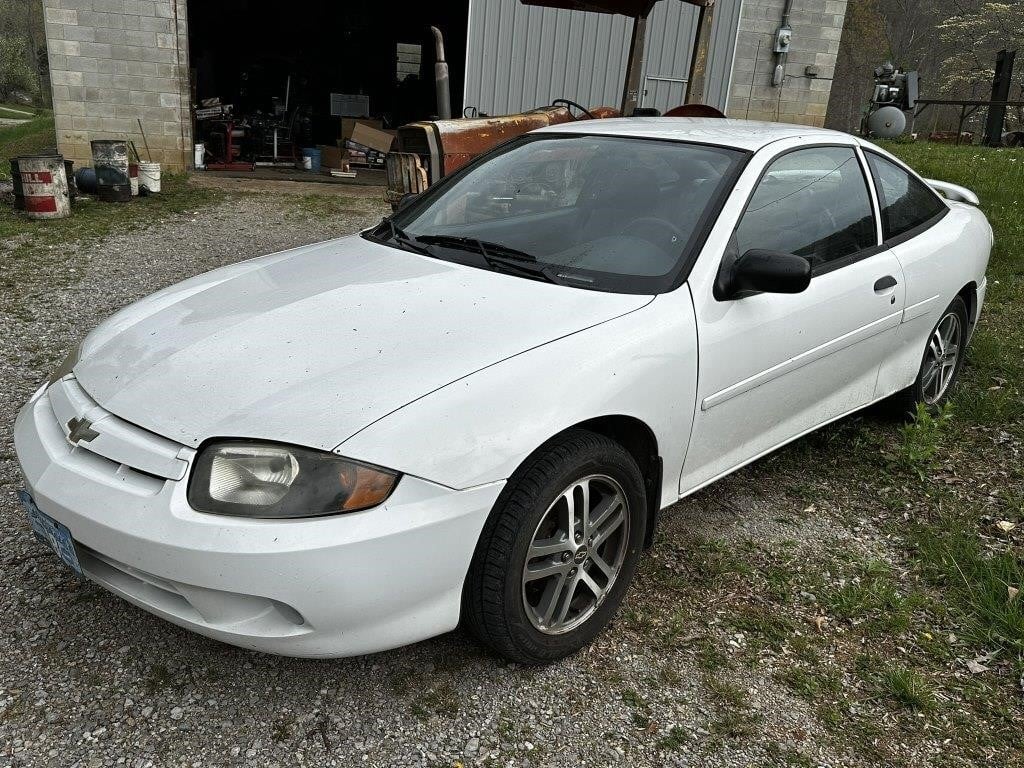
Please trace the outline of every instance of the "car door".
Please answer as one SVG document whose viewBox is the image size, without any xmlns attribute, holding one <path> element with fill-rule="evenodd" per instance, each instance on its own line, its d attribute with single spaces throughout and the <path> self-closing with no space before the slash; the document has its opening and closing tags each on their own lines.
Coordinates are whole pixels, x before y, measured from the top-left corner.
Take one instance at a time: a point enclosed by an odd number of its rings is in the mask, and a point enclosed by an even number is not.
<svg viewBox="0 0 1024 768">
<path fill-rule="evenodd" d="M 972 272 L 973 260 L 966 257 L 964 245 L 964 217 L 958 215 L 925 183 L 893 159 L 867 149 L 864 154 L 877 192 L 884 243 L 900 263 L 905 275 L 906 289 L 906 306 L 891 355 L 881 366 L 875 393 L 879 397 L 909 386 L 917 376 L 927 340 L 939 318 L 957 291 L 974 278 Z"/>
<path fill-rule="evenodd" d="M 767 161 L 755 156 L 740 182 L 729 204 L 689 279 L 698 327 L 699 369 L 694 428 L 680 480 L 680 493 L 688 492 L 820 425 L 871 402 L 881 359 L 892 344 L 904 304 L 903 272 L 895 256 L 880 245 L 880 231 L 861 152 L 855 146 L 800 146 L 797 140 L 772 151 Z M 716 297 L 714 284 L 722 262 L 754 248 L 801 255 L 812 263 L 810 286 L 800 294 L 761 293 L 733 298 Z M 726 217 L 730 209 L 735 211 L 731 224 Z"/>
</svg>

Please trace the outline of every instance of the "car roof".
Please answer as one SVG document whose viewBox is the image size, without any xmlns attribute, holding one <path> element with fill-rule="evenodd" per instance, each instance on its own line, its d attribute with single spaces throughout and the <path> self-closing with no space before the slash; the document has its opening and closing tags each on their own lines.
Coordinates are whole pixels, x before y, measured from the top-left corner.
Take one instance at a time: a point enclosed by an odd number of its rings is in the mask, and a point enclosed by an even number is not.
<svg viewBox="0 0 1024 768">
<path fill-rule="evenodd" d="M 532 133 L 563 133 L 661 139 L 701 143 L 752 151 L 756 151 L 778 140 L 804 137 L 817 142 L 835 142 L 845 144 L 857 144 L 857 139 L 849 134 L 817 127 L 791 124 L 715 118 L 665 117 L 636 117 L 581 120 L 545 127 Z"/>
</svg>

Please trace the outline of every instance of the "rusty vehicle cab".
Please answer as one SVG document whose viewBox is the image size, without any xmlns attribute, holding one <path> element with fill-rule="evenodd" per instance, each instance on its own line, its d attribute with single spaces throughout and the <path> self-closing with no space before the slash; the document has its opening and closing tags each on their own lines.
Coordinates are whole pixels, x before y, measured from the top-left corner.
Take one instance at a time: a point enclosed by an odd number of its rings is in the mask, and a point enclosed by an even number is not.
<svg viewBox="0 0 1024 768">
<path fill-rule="evenodd" d="M 609 107 L 599 107 L 585 112 L 576 118 L 567 106 L 553 105 L 518 114 L 502 116 L 417 122 L 402 126 L 398 129 L 394 149 L 387 155 L 388 199 L 394 206 L 406 194 L 418 194 L 445 176 L 460 168 L 479 155 L 510 139 L 539 128 L 573 121 L 620 116 L 620 111 Z"/>
</svg>

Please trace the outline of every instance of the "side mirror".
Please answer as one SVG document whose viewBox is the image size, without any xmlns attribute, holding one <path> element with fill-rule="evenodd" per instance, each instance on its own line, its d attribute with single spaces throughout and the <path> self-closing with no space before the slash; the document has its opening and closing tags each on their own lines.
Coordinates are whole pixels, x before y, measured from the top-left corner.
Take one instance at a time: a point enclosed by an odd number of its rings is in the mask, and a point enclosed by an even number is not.
<svg viewBox="0 0 1024 768">
<path fill-rule="evenodd" d="M 802 257 L 787 253 L 769 250 L 751 249 L 736 259 L 723 261 L 715 286 L 715 297 L 721 300 L 740 298 L 753 293 L 776 293 L 793 294 L 802 292 L 810 285 L 811 269 L 809 261 Z"/>
</svg>

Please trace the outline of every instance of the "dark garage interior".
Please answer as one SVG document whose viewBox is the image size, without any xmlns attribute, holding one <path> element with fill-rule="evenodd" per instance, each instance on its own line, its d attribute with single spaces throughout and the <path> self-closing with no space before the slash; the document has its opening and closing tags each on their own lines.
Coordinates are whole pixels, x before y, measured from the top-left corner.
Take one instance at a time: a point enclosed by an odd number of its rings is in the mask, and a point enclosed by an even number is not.
<svg viewBox="0 0 1024 768">
<path fill-rule="evenodd" d="M 387 130 L 411 121 L 427 119 L 437 114 L 434 77 L 435 49 L 431 25 L 443 31 L 449 73 L 453 116 L 461 114 L 469 1 L 414 4 L 363 0 L 341 3 L 318 0 L 301 0 L 289 6 L 287 14 L 251 0 L 188 1 L 189 43 L 193 101 L 197 109 L 197 136 L 207 139 L 209 157 L 227 162 L 266 159 L 273 155 L 275 134 L 278 159 L 293 160 L 304 146 L 336 147 L 342 135 L 342 116 L 332 113 L 332 93 L 349 97 L 339 109 L 351 119 L 367 118 L 374 127 Z M 215 99 L 232 110 L 217 109 Z"/>
</svg>

